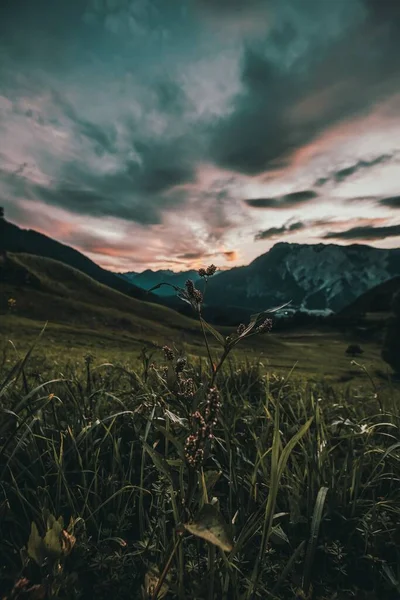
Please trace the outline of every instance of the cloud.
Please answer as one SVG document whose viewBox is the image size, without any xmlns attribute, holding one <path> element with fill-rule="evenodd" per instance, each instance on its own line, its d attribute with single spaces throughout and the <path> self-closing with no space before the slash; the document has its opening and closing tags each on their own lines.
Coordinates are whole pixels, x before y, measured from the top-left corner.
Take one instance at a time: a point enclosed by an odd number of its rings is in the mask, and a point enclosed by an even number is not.
<svg viewBox="0 0 400 600">
<path fill-rule="evenodd" d="M 299 231 L 303 230 L 306 226 L 306 224 L 302 222 L 294 222 L 296 223 L 282 225 L 281 227 L 273 227 L 263 231 L 259 231 L 254 237 L 254 241 L 259 241 L 278 237 L 290 234 Z"/>
<path fill-rule="evenodd" d="M 392 196 L 394 197 L 389 197 L 381 199 L 379 202 L 380 205 L 391 208 L 395 209 L 399 209 L 400 207 L 400 196 Z"/>
<path fill-rule="evenodd" d="M 82 248 L 105 265 L 145 260 L 154 265 L 190 263 L 211 255 L 227 266 L 253 259 L 255 229 L 266 237 L 290 233 L 290 224 L 272 228 L 267 211 L 250 211 L 248 207 L 291 211 L 292 219 L 307 223 L 328 212 L 349 223 L 360 208 L 348 198 L 317 195 L 318 188 L 328 182 L 347 182 L 350 197 L 372 194 L 365 211 L 370 216 L 398 208 L 395 165 L 385 165 L 394 154 L 398 137 L 395 123 L 399 121 L 400 74 L 397 59 L 400 50 L 399 3 L 376 0 L 337 0 L 333 2 L 286 0 L 200 0 L 168 2 L 161 0 L 44 0 L 24 6 L 17 0 L 8 6 L 0 2 L 0 136 L 2 140 L 0 194 L 21 222 L 27 222 L 19 207 L 31 206 L 30 223 Z M 123 240 L 114 241 L 99 226 L 99 222 L 124 230 Z M 317 234 L 363 225 L 359 221 L 346 225 L 325 225 Z M 59 215 L 56 228 L 46 216 Z M 92 225 L 100 231 L 93 240 Z M 346 138 L 339 149 L 336 139 Z"/>
<path fill-rule="evenodd" d="M 264 198 L 248 199 L 243 202 L 249 206 L 255 208 L 267 208 L 284 209 L 291 208 L 308 203 L 310 201 L 318 197 L 318 194 L 312 190 L 305 190 L 286 194 L 286 195 L 274 198 Z"/>
<path fill-rule="evenodd" d="M 367 115 L 379 102 L 396 93 L 400 80 L 396 57 L 400 48 L 397 27 L 390 18 L 391 8 L 380 12 L 380 21 L 375 21 L 376 4 L 356 2 L 324 3 L 326 27 L 312 37 L 308 36 L 301 50 L 285 61 L 276 59 L 276 52 L 267 52 L 256 45 L 245 47 L 242 66 L 242 89 L 233 100 L 231 112 L 215 126 L 210 151 L 219 166 L 249 175 L 255 175 L 275 169 L 277 165 L 290 165 L 295 152 L 310 143 L 328 129 L 353 118 Z M 307 16 L 313 21 L 312 10 L 319 10 L 315 2 L 308 2 L 303 14 L 310 10 Z M 294 20 L 297 40 L 302 35 L 300 14 L 296 14 L 299 20 Z M 340 32 L 332 25 L 340 13 L 342 28 Z"/>
<path fill-rule="evenodd" d="M 225 258 L 228 262 L 232 262 L 238 259 L 238 252 L 234 250 L 231 251 L 224 251 L 223 254 Z"/>
<path fill-rule="evenodd" d="M 203 252 L 199 251 L 195 252 L 188 252 L 178 255 L 177 259 L 181 260 L 190 261 L 195 261 L 204 260 L 208 258 L 216 257 L 220 256 L 225 258 L 226 261 L 231 262 L 237 260 L 237 252 L 234 250 L 230 251 L 225 251 L 209 252 L 205 251 Z"/>
<path fill-rule="evenodd" d="M 390 154 L 383 154 L 371 160 L 361 160 L 350 166 L 339 170 L 333 173 L 328 176 L 317 179 L 314 185 L 322 186 L 331 181 L 333 181 L 336 183 L 340 183 L 344 181 L 358 172 L 364 170 L 370 169 L 378 165 L 384 164 L 389 162 L 394 158 L 394 153 Z"/>
<path fill-rule="evenodd" d="M 382 240 L 391 237 L 400 237 L 400 225 L 390 225 L 388 226 L 375 227 L 373 226 L 364 226 L 354 227 L 348 230 L 337 232 L 328 232 L 322 237 L 325 239 L 358 240 Z"/>
<path fill-rule="evenodd" d="M 245 3 L 241 0 L 196 0 L 196 4 L 200 7 L 205 9 L 213 13 L 231 13 L 235 14 L 239 11 L 240 12 L 247 12 L 255 8 L 258 8 L 266 4 L 265 0 L 247 0 Z"/>
</svg>

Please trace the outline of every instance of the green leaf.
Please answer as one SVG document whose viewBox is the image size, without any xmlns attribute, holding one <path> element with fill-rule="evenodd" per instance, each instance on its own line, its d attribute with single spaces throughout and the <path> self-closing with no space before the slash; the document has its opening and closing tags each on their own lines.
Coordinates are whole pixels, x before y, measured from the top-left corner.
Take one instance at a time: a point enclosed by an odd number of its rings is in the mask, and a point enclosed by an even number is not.
<svg viewBox="0 0 400 600">
<path fill-rule="evenodd" d="M 172 484 L 172 478 L 170 468 L 166 460 L 157 452 L 152 448 L 147 443 L 143 441 L 143 447 L 147 452 L 150 456 L 157 470 L 164 474 Z"/>
<path fill-rule="evenodd" d="M 60 558 L 62 554 L 62 549 L 60 539 L 61 534 L 62 530 L 57 522 L 52 529 L 47 531 L 43 541 L 47 557 L 51 558 L 56 559 Z"/>
<path fill-rule="evenodd" d="M 286 534 L 280 525 L 275 525 L 277 526 L 272 527 L 270 538 L 271 542 L 277 545 L 281 546 L 290 545 L 289 539 L 288 538 Z"/>
<path fill-rule="evenodd" d="M 215 329 L 201 317 L 200 318 L 200 319 L 203 324 L 209 331 L 217 340 L 224 348 L 225 345 L 225 338 Z"/>
<path fill-rule="evenodd" d="M 205 504 L 196 518 L 191 523 L 184 524 L 184 528 L 189 532 L 196 536 L 201 538 L 214 545 L 226 552 L 230 552 L 233 548 L 233 543 L 229 529 L 221 514 L 213 504 Z"/>
<path fill-rule="evenodd" d="M 44 553 L 43 541 L 39 534 L 36 524 L 33 521 L 31 524 L 31 531 L 27 547 L 28 556 L 35 561 L 38 566 L 42 566 L 45 558 Z"/>
<path fill-rule="evenodd" d="M 142 600 L 150 600 L 152 599 L 160 577 L 159 568 L 155 565 L 150 567 L 148 571 L 145 575 L 144 584 L 142 587 Z M 158 592 L 157 596 L 157 600 L 164 598 L 167 594 L 169 590 L 169 577 L 167 576 Z"/>
<path fill-rule="evenodd" d="M 262 317 L 275 313 L 291 304 L 291 301 L 277 307 L 275 307 L 271 309 L 266 309 L 266 310 L 259 313 L 256 313 L 250 316 L 251 321 L 255 320 L 255 322 Z"/>
<path fill-rule="evenodd" d="M 222 476 L 222 471 L 208 471 L 204 473 L 207 492 L 210 492 L 216 484 L 220 478 L 221 474 Z"/>
<path fill-rule="evenodd" d="M 167 282 L 162 282 L 158 284 L 157 284 L 148 290 L 147 289 L 147 293 L 149 293 L 163 286 L 163 285 L 171 287 L 176 291 L 181 293 L 183 292 L 184 294 L 185 290 L 184 289 L 174 285 Z"/>
<path fill-rule="evenodd" d="M 322 520 L 323 510 L 328 490 L 328 487 L 321 487 L 318 493 L 314 509 L 311 527 L 311 533 L 306 554 L 304 571 L 303 582 L 303 589 L 306 595 L 308 594 L 310 587 L 312 566 L 314 561 L 314 557 L 317 546 L 317 543 L 320 525 Z"/>
</svg>

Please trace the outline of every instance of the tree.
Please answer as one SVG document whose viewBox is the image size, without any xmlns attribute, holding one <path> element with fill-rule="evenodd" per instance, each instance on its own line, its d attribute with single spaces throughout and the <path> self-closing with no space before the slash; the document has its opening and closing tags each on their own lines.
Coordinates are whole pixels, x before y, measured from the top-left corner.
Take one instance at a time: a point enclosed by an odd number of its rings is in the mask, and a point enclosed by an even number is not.
<svg viewBox="0 0 400 600">
<path fill-rule="evenodd" d="M 364 352 L 361 347 L 357 344 L 350 344 L 346 350 L 346 353 L 354 358 L 355 356 L 360 355 Z"/>
<path fill-rule="evenodd" d="M 393 316 L 388 319 L 383 344 L 381 355 L 383 360 L 390 365 L 397 376 L 400 376 L 400 290 L 394 294 L 392 302 L 392 308 Z"/>
<path fill-rule="evenodd" d="M 0 206 L 0 219 L 3 220 L 4 220 L 5 216 L 4 209 L 4 207 Z"/>
</svg>

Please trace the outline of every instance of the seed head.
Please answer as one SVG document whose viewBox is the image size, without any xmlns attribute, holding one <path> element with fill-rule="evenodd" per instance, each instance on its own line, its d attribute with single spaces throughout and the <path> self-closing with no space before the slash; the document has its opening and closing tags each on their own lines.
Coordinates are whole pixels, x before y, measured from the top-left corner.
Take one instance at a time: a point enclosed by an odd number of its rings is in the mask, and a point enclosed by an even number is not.
<svg viewBox="0 0 400 600">
<path fill-rule="evenodd" d="M 173 350 L 167 346 L 163 346 L 163 349 L 166 360 L 170 361 L 174 360 L 175 355 L 174 354 Z"/>
<path fill-rule="evenodd" d="M 189 296 L 192 297 L 193 293 L 195 289 L 194 283 L 192 280 L 188 279 L 185 284 L 186 289 Z"/>
<path fill-rule="evenodd" d="M 200 268 L 198 271 L 198 275 L 201 277 L 206 277 L 207 275 L 207 273 L 205 269 L 204 268 Z"/>
<path fill-rule="evenodd" d="M 265 332 L 266 331 L 270 331 L 272 327 L 272 320 L 268 318 L 261 324 L 261 325 L 256 328 L 256 332 L 259 333 Z"/>
<path fill-rule="evenodd" d="M 215 274 L 217 267 L 213 264 L 211 264 L 211 265 L 207 267 L 206 272 L 206 276 L 209 277 Z"/>
<path fill-rule="evenodd" d="M 181 357 L 177 359 L 176 364 L 176 373 L 181 373 L 184 369 L 187 363 L 187 359 L 185 357 Z"/>
<path fill-rule="evenodd" d="M 194 382 L 193 379 L 189 378 L 187 379 L 180 379 L 179 382 L 179 386 L 180 388 L 178 394 L 179 398 L 189 400 L 193 399 L 195 392 Z"/>
</svg>

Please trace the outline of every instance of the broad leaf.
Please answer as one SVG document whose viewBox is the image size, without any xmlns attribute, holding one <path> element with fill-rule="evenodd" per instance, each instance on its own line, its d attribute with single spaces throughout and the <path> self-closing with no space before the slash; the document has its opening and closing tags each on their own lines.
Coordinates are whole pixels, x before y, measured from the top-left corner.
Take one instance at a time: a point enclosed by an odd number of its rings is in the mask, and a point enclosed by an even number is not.
<svg viewBox="0 0 400 600">
<path fill-rule="evenodd" d="M 196 536 L 201 538 L 215 545 L 224 551 L 229 553 L 233 548 L 233 543 L 229 529 L 221 514 L 214 505 L 209 504 L 205 504 L 196 518 L 191 523 L 184 524 L 184 528 L 189 532 Z"/>
<path fill-rule="evenodd" d="M 157 566 L 152 566 L 149 570 L 145 575 L 144 584 L 142 587 L 142 600 L 150 600 L 153 598 L 160 576 L 159 571 Z M 169 590 L 168 579 L 168 575 L 157 594 L 157 600 L 164 598 L 167 594 Z"/>
<path fill-rule="evenodd" d="M 45 558 L 43 550 L 43 541 L 39 534 L 36 524 L 32 521 L 31 527 L 31 531 L 27 547 L 28 556 L 35 561 L 38 566 L 42 566 Z"/>
</svg>

